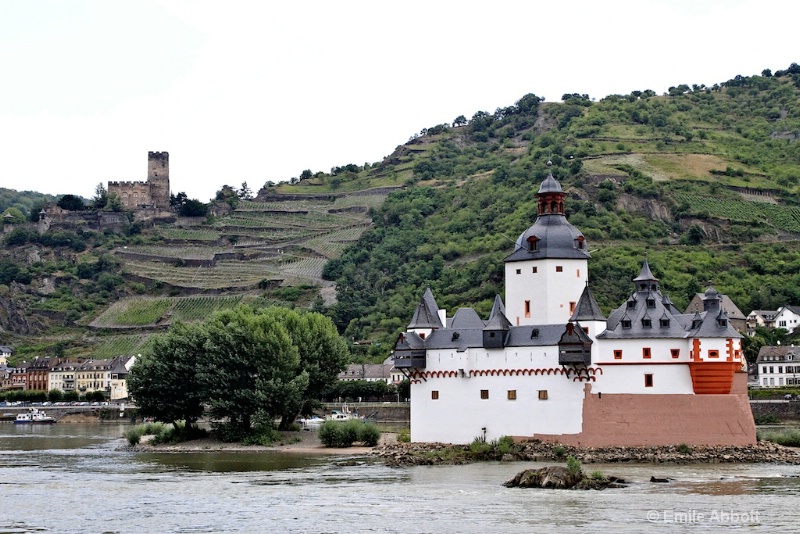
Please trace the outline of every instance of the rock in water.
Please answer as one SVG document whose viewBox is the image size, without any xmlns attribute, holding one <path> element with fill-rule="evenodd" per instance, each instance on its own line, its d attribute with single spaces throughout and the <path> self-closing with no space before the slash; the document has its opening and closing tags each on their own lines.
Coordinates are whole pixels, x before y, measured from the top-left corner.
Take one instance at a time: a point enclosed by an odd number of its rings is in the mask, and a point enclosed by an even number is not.
<svg viewBox="0 0 800 534">
<path fill-rule="evenodd" d="M 571 473 L 567 468 L 560 466 L 550 466 L 538 469 L 530 469 L 523 471 L 503 485 L 507 487 L 512 487 L 566 489 L 574 487 L 582 480 L 583 476 L 581 472 Z"/>
</svg>

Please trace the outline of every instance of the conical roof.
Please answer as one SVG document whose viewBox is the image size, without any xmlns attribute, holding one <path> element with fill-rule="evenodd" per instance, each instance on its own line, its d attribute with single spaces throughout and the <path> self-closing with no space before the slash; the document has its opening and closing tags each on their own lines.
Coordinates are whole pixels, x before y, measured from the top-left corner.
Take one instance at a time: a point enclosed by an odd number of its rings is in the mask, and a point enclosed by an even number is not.
<svg viewBox="0 0 800 534">
<path fill-rule="evenodd" d="M 584 289 L 582 294 L 570 319 L 570 321 L 605 321 L 606 319 L 600 309 L 587 284 Z"/>
</svg>

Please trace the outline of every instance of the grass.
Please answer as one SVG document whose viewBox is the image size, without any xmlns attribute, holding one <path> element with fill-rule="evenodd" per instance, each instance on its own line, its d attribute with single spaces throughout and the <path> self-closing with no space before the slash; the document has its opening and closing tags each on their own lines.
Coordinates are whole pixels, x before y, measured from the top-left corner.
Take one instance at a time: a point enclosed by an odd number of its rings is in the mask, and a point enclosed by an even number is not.
<svg viewBox="0 0 800 534">
<path fill-rule="evenodd" d="M 780 445 L 792 447 L 800 447 L 800 429 L 796 428 L 784 428 L 786 429 L 764 430 L 759 430 L 757 433 L 757 437 L 759 441 L 769 441 Z"/>
</svg>

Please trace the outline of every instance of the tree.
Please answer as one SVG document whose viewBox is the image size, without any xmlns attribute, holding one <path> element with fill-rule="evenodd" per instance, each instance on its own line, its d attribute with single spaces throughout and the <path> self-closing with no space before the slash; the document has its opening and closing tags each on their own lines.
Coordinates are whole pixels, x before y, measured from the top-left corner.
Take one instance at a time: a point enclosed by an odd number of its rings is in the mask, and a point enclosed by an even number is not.
<svg viewBox="0 0 800 534">
<path fill-rule="evenodd" d="M 205 350 L 204 345 L 207 338 L 207 331 L 203 325 L 186 325 L 178 323 L 171 327 L 168 333 L 155 338 L 151 352 L 139 357 L 128 375 L 128 387 L 142 417 L 152 417 L 158 421 L 175 423 L 184 420 L 188 428 L 192 426 L 203 413 L 203 405 L 204 393 L 200 386 L 198 370 L 206 365 L 204 361 Z"/>
<path fill-rule="evenodd" d="M 101 182 L 96 185 L 95 190 L 95 194 L 92 199 L 92 207 L 95 209 L 104 209 L 108 201 L 108 193 L 105 187 L 102 182 Z"/>
<path fill-rule="evenodd" d="M 207 215 L 208 211 L 208 206 L 196 199 L 188 199 L 180 207 L 178 212 L 180 216 L 189 217 L 201 217 Z"/>
<path fill-rule="evenodd" d="M 83 200 L 79 197 L 71 194 L 66 194 L 57 202 L 57 206 L 65 210 L 70 211 L 80 211 L 84 209 L 84 204 Z"/>
<path fill-rule="evenodd" d="M 457 127 L 461 126 L 466 125 L 468 121 L 464 115 L 460 115 L 454 119 L 453 124 L 452 122 L 453 127 Z"/>
<path fill-rule="evenodd" d="M 313 409 L 328 387 L 337 380 L 338 374 L 344 369 L 349 358 L 347 344 L 339 335 L 332 321 L 324 315 L 312 312 L 302 313 L 293 310 L 275 308 L 261 312 L 285 326 L 294 346 L 297 347 L 299 359 L 299 371 L 308 375 L 308 383 L 302 394 L 301 404 L 298 406 L 286 404 L 281 414 L 280 429 L 287 429 L 299 415 L 310 415 Z"/>
<path fill-rule="evenodd" d="M 309 169 L 307 169 L 302 171 L 299 178 L 300 180 L 304 180 L 309 179 L 313 177 L 313 172 Z"/>
<path fill-rule="evenodd" d="M 242 183 L 237 195 L 239 199 L 247 200 L 252 199 L 253 195 L 252 196 L 252 191 L 249 187 L 246 181 L 242 182 Z"/>
<path fill-rule="evenodd" d="M 4 223 L 7 219 L 8 215 L 12 223 L 20 224 L 26 222 L 26 219 L 24 215 L 18 208 L 14 207 L 9 207 L 3 214 L 3 219 Z"/>
<path fill-rule="evenodd" d="M 121 212 L 123 209 L 122 202 L 118 194 L 114 193 L 109 193 L 106 208 L 107 209 L 113 212 Z"/>
<path fill-rule="evenodd" d="M 308 385 L 308 373 L 299 371 L 300 361 L 297 348 L 293 343 L 284 325 L 274 319 L 272 314 L 260 313 L 248 307 L 240 307 L 216 313 L 204 326 L 206 335 L 203 347 L 205 351 L 204 363 L 199 372 L 202 388 L 206 393 L 213 419 L 228 421 L 221 426 L 232 439 L 239 439 L 251 433 L 254 423 L 263 426 L 271 426 L 273 421 L 289 406 L 298 411 L 302 405 L 302 394 Z"/>
<path fill-rule="evenodd" d="M 180 192 L 176 194 L 170 194 L 170 207 L 175 208 L 180 208 L 188 199 L 188 195 L 184 192 Z"/>
</svg>

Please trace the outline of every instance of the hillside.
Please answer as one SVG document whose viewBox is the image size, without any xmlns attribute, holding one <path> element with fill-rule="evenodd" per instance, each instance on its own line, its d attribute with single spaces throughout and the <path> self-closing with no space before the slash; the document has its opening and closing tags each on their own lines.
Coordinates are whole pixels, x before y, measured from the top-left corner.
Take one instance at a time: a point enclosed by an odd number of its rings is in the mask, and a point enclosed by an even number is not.
<svg viewBox="0 0 800 534">
<path fill-rule="evenodd" d="M 800 68 L 793 64 L 787 71 L 735 78 L 715 86 L 677 86 L 661 97 L 648 89 L 594 100 L 583 94 L 564 95 L 563 103 L 549 103 L 530 93 L 509 106 L 425 128 L 378 164 L 337 166 L 328 173 L 306 171 L 290 183 L 265 186 L 255 198 L 216 204 L 208 219 L 179 219 L 154 225 L 129 224 L 117 235 L 77 227 L 37 238 L 19 238 L 20 229 L 7 234 L 0 267 L 3 343 L 17 346 L 19 355 L 96 355 L 146 349 L 147 338 L 177 320 L 194 320 L 241 301 L 314 307 L 329 312 L 361 357 L 383 358 L 426 285 L 432 287 L 441 305 L 451 310 L 469 304 L 485 315 L 502 287 L 502 260 L 511 250 L 513 240 L 535 219 L 538 183 L 547 175 L 546 161 L 568 193 L 568 217 L 590 240 L 592 288 L 605 312 L 625 298 L 646 249 L 654 272 L 679 308 L 710 280 L 744 311 L 800 302 L 797 277 L 800 204 L 797 200 L 800 156 Z"/>
</svg>

